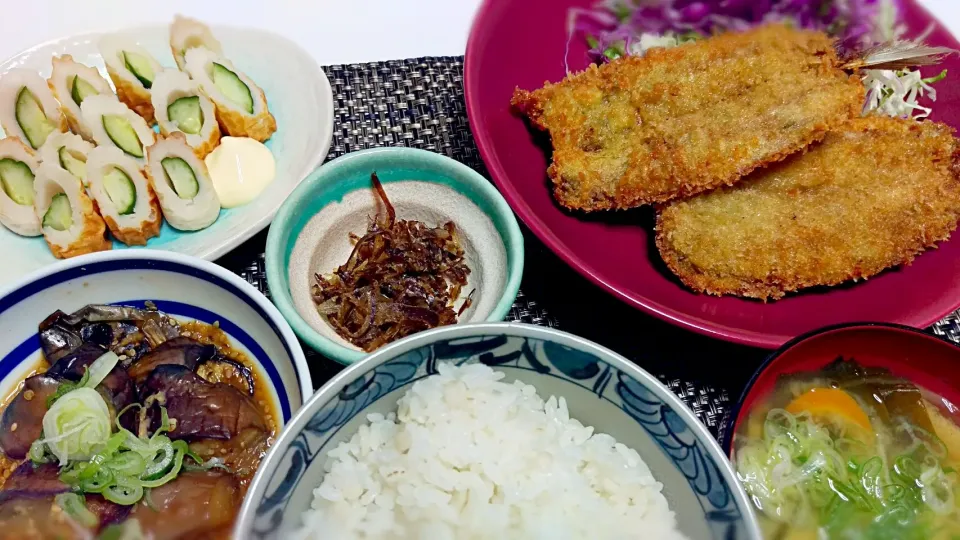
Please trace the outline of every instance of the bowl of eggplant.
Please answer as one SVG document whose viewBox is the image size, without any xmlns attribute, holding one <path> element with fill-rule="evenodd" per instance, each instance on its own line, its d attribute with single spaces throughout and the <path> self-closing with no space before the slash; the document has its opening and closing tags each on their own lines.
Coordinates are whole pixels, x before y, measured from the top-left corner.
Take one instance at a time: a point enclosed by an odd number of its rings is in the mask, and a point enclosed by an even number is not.
<svg viewBox="0 0 960 540">
<path fill-rule="evenodd" d="M 250 481 L 276 436 L 313 389 L 303 352 L 288 325 L 266 298 L 239 277 L 211 263 L 173 253 L 139 250 L 107 252 L 73 259 L 45 268 L 0 292 L 0 390 L 6 398 L 0 408 L 0 528 L 16 538 L 88 538 L 100 535 L 165 538 L 185 537 L 228 538 Z"/>
</svg>

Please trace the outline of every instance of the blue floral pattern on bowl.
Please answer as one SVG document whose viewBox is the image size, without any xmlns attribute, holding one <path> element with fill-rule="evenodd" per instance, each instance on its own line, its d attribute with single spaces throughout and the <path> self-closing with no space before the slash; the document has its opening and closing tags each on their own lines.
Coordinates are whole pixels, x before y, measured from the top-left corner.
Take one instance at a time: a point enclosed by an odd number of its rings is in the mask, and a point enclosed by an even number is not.
<svg viewBox="0 0 960 540">
<path fill-rule="evenodd" d="M 237 531 L 240 537 L 267 538 L 281 537 L 300 524 L 300 513 L 310 507 L 311 491 L 320 481 L 309 481 L 309 490 L 298 489 L 311 470 L 315 478 L 321 478 L 326 453 L 355 432 L 356 425 L 341 434 L 340 430 L 353 420 L 362 421 L 377 406 L 387 402 L 391 411 L 396 399 L 414 382 L 437 372 L 438 362 L 465 363 L 479 362 L 508 372 L 508 380 L 516 378 L 537 386 L 536 380 L 550 378 L 579 387 L 583 392 L 564 391 L 574 417 L 577 397 L 588 395 L 618 408 L 652 440 L 686 484 L 683 501 L 695 500 L 705 525 L 699 529 L 701 537 L 719 540 L 758 537 L 748 502 L 718 446 L 682 403 L 645 373 L 615 355 L 575 337 L 547 329 L 507 324 L 485 324 L 435 330 L 436 340 L 422 335 L 410 340 L 427 342 L 402 348 L 402 342 L 376 354 L 348 370 L 317 394 L 329 394 L 326 400 L 316 395 L 288 428 L 297 431 L 284 434 L 262 466 L 243 511 Z M 667 492 L 670 487 L 647 453 L 636 447 Z M 683 530 L 682 513 L 692 513 L 690 508 L 676 508 L 676 500 L 669 500 Z M 620 441 L 624 433 L 607 431 Z"/>
</svg>

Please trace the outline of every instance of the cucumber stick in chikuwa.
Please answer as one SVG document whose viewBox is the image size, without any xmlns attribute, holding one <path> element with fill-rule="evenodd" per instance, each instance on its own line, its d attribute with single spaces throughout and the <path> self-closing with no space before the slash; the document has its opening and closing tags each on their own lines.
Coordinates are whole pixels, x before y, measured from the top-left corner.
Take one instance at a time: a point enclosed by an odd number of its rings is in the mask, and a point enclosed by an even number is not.
<svg viewBox="0 0 960 540">
<path fill-rule="evenodd" d="M 155 77 L 155 73 L 150 63 L 149 59 L 140 54 L 124 50 L 123 55 L 125 66 L 141 83 L 147 89 L 151 89 Z"/>
<path fill-rule="evenodd" d="M 137 200 L 137 194 L 136 187 L 130 177 L 120 168 L 115 167 L 103 176 L 103 185 L 107 195 L 116 207 L 118 215 L 127 215 L 133 213 Z"/>
<path fill-rule="evenodd" d="M 177 125 L 179 129 L 189 134 L 195 135 L 200 133 L 204 119 L 199 96 L 188 96 L 179 98 L 169 105 L 167 109 L 169 119 Z"/>
<path fill-rule="evenodd" d="M 177 157 L 168 157 L 161 160 L 162 167 L 174 190 L 181 199 L 193 199 L 199 191 L 199 184 L 193 170 L 190 166 L 184 159 Z"/>
<path fill-rule="evenodd" d="M 138 135 L 128 119 L 121 115 L 104 115 L 102 120 L 104 129 L 109 137 L 121 150 L 130 155 L 138 158 L 142 158 L 144 154 L 143 147 Z"/>
<path fill-rule="evenodd" d="M 42 224 L 43 227 L 50 227 L 58 231 L 65 231 L 73 225 L 72 210 L 68 196 L 63 193 L 57 193 L 52 199 L 48 209 L 43 217 Z"/>
<path fill-rule="evenodd" d="M 82 159 L 65 146 L 59 149 L 58 154 L 60 165 L 74 176 L 84 182 L 86 182 L 86 164 L 84 159 Z"/>
<path fill-rule="evenodd" d="M 219 63 L 214 62 L 212 65 L 212 79 L 214 84 L 221 93 L 240 108 L 249 114 L 253 114 L 253 98 L 249 87 L 241 80 L 237 74 Z"/>
<path fill-rule="evenodd" d="M 74 76 L 71 85 L 71 97 L 78 107 L 87 96 L 100 94 L 95 87 L 83 79 L 79 76 Z"/>
<path fill-rule="evenodd" d="M 5 193 L 16 203 L 20 205 L 32 205 L 34 200 L 34 174 L 26 164 L 20 161 L 8 158 L 0 159 L 0 182 Z"/>
<path fill-rule="evenodd" d="M 47 117 L 38 99 L 27 87 L 23 87 L 18 94 L 15 105 L 15 114 L 16 120 L 25 135 L 30 146 L 37 150 L 45 141 L 47 136 L 55 130 L 56 126 Z"/>
</svg>

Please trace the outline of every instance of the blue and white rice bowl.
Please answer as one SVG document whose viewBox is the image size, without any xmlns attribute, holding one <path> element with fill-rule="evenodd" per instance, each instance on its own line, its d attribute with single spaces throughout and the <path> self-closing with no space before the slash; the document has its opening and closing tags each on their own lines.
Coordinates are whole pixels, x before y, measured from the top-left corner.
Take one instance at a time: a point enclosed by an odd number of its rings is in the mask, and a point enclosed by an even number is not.
<svg viewBox="0 0 960 540">
<path fill-rule="evenodd" d="M 37 366 L 41 353 L 38 324 L 58 309 L 68 314 L 88 304 L 117 304 L 143 308 L 146 301 L 154 302 L 159 310 L 181 321 L 194 320 L 210 324 L 217 322 L 236 350 L 245 354 L 253 363 L 260 382 L 269 386 L 267 394 L 274 400 L 273 409 L 280 413 L 280 425 L 286 424 L 313 390 L 311 379 L 303 352 L 290 327 L 271 303 L 252 286 L 236 275 L 215 264 L 185 255 L 151 250 L 103 252 L 71 259 L 39 269 L 0 293 L 0 395 L 9 395 Z"/>
<path fill-rule="evenodd" d="M 517 380 L 534 387 L 543 400 L 552 395 L 566 398 L 570 416 L 637 451 L 662 489 L 681 534 L 692 539 L 760 539 L 760 532 L 748 500 L 721 448 L 692 412 L 660 382 L 616 353 L 580 338 L 547 328 L 507 323 L 490 323 L 443 327 L 415 335 L 387 346 L 343 371 L 318 391 L 289 423 L 260 466 L 238 518 L 234 536 L 238 538 L 291 538 L 304 525 L 303 513 L 311 509 L 315 490 L 324 481 L 328 452 L 352 438 L 373 413 L 384 415 L 397 411 L 398 400 L 419 380 L 436 373 L 441 362 L 458 365 L 482 363 L 505 373 L 504 383 Z M 312 538 L 324 538 L 332 532 L 313 529 Z M 379 440 L 376 434 L 367 431 L 369 441 Z M 645 538 L 643 529 L 630 533 Z"/>
</svg>

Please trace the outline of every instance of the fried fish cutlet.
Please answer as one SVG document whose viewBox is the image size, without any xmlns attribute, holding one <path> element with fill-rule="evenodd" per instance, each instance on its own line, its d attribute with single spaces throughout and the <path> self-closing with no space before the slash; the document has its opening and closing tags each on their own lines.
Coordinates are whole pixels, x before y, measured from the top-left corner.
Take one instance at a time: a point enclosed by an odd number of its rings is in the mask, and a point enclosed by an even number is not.
<svg viewBox="0 0 960 540">
<path fill-rule="evenodd" d="M 567 209 L 587 211 L 630 208 L 692 195 L 723 185 L 731 185 L 757 167 L 780 160 L 822 138 L 826 132 L 860 114 L 865 92 L 859 78 L 842 71 L 832 40 L 824 33 L 795 30 L 777 24 L 742 33 L 728 33 L 672 49 L 652 49 L 643 57 L 627 57 L 568 77 L 563 81 L 531 92 L 516 89 L 511 103 L 538 128 L 549 132 L 555 152 L 548 171 L 557 201 Z"/>
<path fill-rule="evenodd" d="M 960 217 L 960 154 L 952 128 L 938 123 L 876 116 L 854 120 L 809 149 L 767 169 L 756 172 L 737 184 L 668 205 L 658 213 L 656 243 L 666 265 L 690 288 L 703 293 L 778 300 L 787 292 L 820 285 L 834 285 L 875 275 L 888 268 L 909 263 L 919 254 L 949 237 Z"/>
</svg>

